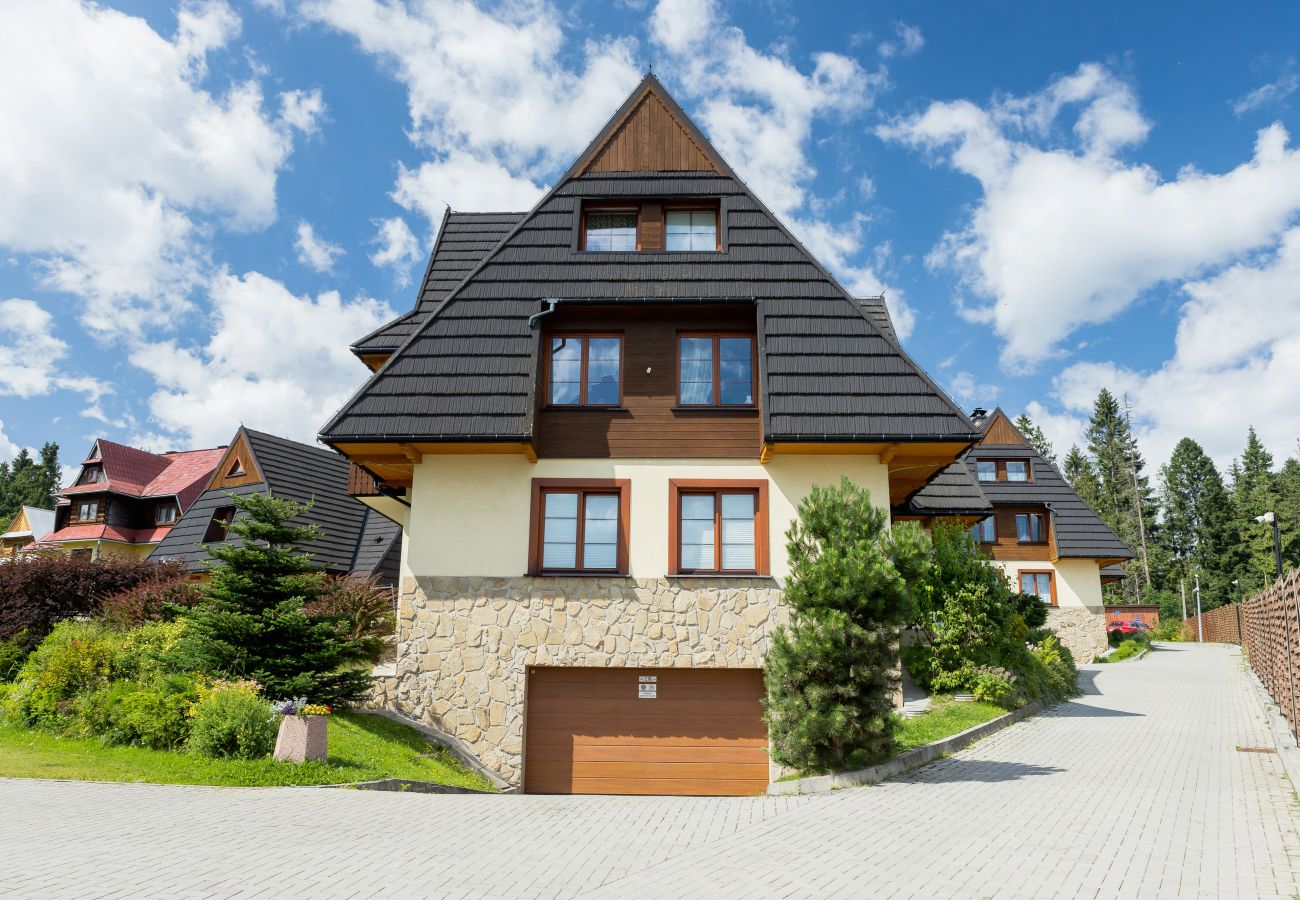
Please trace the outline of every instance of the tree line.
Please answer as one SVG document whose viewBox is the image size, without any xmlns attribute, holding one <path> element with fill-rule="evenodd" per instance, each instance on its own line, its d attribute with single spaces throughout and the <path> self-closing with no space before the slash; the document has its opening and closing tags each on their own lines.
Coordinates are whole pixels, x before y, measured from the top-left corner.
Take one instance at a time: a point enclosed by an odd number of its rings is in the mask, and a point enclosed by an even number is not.
<svg viewBox="0 0 1300 900">
<path fill-rule="evenodd" d="M 23 505 L 52 510 L 54 503 L 54 496 L 61 488 L 61 472 L 58 455 L 58 443 L 48 442 L 41 448 L 38 459 L 34 459 L 28 450 L 24 449 L 10 462 L 0 462 L 0 526 L 4 526 L 14 519 Z"/>
<path fill-rule="evenodd" d="M 1274 512 L 1280 524 L 1284 567 L 1300 566 L 1300 459 L 1288 457 L 1279 468 L 1251 426 L 1242 452 L 1223 474 L 1196 439 L 1182 437 L 1153 480 L 1136 438 L 1127 406 L 1105 388 L 1098 393 L 1085 435 L 1086 447 L 1071 446 L 1060 467 L 1065 479 L 1134 552 L 1136 557 L 1124 564 L 1125 580 L 1105 587 L 1107 603 L 1159 603 L 1162 617 L 1181 615 L 1184 589 L 1189 611 L 1194 612 L 1194 586 L 1199 579 L 1202 609 L 1210 609 L 1255 593 L 1274 582 L 1276 570 L 1272 526 L 1253 521 L 1266 512 Z M 1054 450 L 1038 428 L 1023 414 L 1016 424 L 1044 457 L 1055 463 Z"/>
</svg>

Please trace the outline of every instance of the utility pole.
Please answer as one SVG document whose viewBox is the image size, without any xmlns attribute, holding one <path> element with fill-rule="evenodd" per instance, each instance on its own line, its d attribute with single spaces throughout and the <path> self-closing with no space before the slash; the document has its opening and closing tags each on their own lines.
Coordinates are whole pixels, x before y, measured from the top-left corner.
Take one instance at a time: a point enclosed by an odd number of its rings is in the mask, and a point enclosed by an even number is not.
<svg viewBox="0 0 1300 900">
<path fill-rule="evenodd" d="M 1203 642 L 1203 622 L 1201 610 L 1201 600 L 1199 580 L 1199 571 L 1195 575 L 1195 598 L 1198 621 L 1198 642 Z"/>
<path fill-rule="evenodd" d="M 1180 589 L 1182 601 L 1182 618 L 1184 622 L 1187 617 L 1187 608 L 1185 584 L 1185 579 L 1180 579 Z"/>
</svg>

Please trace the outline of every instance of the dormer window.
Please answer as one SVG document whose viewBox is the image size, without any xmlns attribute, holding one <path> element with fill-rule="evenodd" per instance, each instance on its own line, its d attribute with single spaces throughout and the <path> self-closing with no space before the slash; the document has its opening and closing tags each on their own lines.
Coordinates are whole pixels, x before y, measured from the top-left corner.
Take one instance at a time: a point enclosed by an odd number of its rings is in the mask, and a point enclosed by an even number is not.
<svg viewBox="0 0 1300 900">
<path fill-rule="evenodd" d="M 174 502 L 170 501 L 165 501 L 158 504 L 155 511 L 155 523 L 158 525 L 169 525 L 175 523 L 177 516 L 177 508 Z"/>
<path fill-rule="evenodd" d="M 997 464 L 995 460 L 980 460 L 976 462 L 977 472 L 977 477 L 979 481 L 993 481 L 997 480 Z"/>
<path fill-rule="evenodd" d="M 98 465 L 86 466 L 77 484 L 85 485 L 88 484 L 105 483 L 106 479 L 102 466 Z"/>
<path fill-rule="evenodd" d="M 671 251 L 696 251 L 713 252 L 719 250 L 718 233 L 718 211 L 714 209 L 701 209 L 699 210 L 669 210 L 666 214 L 666 250 Z"/>
<path fill-rule="evenodd" d="M 547 402 L 553 406 L 618 406 L 621 401 L 621 378 L 622 338 L 617 335 L 564 335 L 551 337 L 549 343 L 549 365 L 547 382 Z"/>
<path fill-rule="evenodd" d="M 99 504 L 97 500 L 89 500 L 80 502 L 77 507 L 77 519 L 81 522 L 92 522 L 97 519 L 99 510 Z"/>
<path fill-rule="evenodd" d="M 585 214 L 584 221 L 583 248 L 588 251 L 601 252 L 635 252 L 638 248 L 637 236 L 638 212 L 637 208 L 613 209 L 589 209 Z"/>
<path fill-rule="evenodd" d="M 240 460 L 237 457 L 233 462 L 226 474 L 226 477 L 231 478 L 244 476 L 246 473 L 245 469 Z"/>
</svg>

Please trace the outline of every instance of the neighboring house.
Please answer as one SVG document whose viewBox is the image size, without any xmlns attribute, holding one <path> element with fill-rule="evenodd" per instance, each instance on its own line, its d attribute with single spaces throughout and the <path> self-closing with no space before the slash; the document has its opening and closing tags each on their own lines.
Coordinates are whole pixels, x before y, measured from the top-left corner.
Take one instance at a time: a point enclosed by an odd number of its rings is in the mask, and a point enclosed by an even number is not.
<svg viewBox="0 0 1300 900">
<path fill-rule="evenodd" d="M 1013 585 L 1050 605 L 1047 625 L 1054 629 L 1079 662 L 1087 662 L 1107 648 L 1106 615 L 1101 584 L 1123 576 L 1118 564 L 1133 557 L 1133 553 L 1080 497 L 1055 467 L 1042 458 L 999 408 L 989 415 L 979 408 L 971 416 L 982 432 L 980 442 L 966 453 L 960 466 L 953 466 L 894 510 L 896 518 L 959 517 L 972 524 L 972 535 L 1007 574 Z"/>
<path fill-rule="evenodd" d="M 145 558 L 196 500 L 224 454 L 223 448 L 157 454 L 102 439 L 96 441 L 74 484 L 59 492 L 52 532 L 40 537 L 33 549 L 96 558 L 114 556 Z"/>
<path fill-rule="evenodd" d="M 56 511 L 27 506 L 23 506 L 0 537 L 0 559 L 11 558 L 38 538 L 53 531 Z"/>
<path fill-rule="evenodd" d="M 745 186 L 652 75 L 647 77 L 575 163 L 527 214 L 447 215 L 415 310 L 354 345 L 375 374 L 322 429 L 322 439 L 361 467 L 353 487 L 365 502 L 404 524 L 396 675 L 381 682 L 379 702 L 450 733 L 507 782 L 534 792 L 756 794 L 769 783 L 761 667 L 773 628 L 788 620 L 780 589 L 788 570 L 784 535 L 808 489 L 849 476 L 886 509 L 913 494 L 982 435 L 898 345 L 882 302 L 854 299 Z"/>
<path fill-rule="evenodd" d="M 311 508 L 292 524 L 320 526 L 318 538 L 298 546 L 326 571 L 335 574 L 353 574 L 360 577 L 378 576 L 380 584 L 395 585 L 400 554 L 400 526 L 354 499 L 349 492 L 350 464 L 331 451 L 241 427 L 224 453 L 199 497 L 149 556 L 155 560 L 179 560 L 196 576 L 207 573 L 210 558 L 203 546 L 239 539 L 227 533 L 227 525 L 235 518 L 236 508 L 230 497 L 261 493 L 311 504 Z"/>
</svg>

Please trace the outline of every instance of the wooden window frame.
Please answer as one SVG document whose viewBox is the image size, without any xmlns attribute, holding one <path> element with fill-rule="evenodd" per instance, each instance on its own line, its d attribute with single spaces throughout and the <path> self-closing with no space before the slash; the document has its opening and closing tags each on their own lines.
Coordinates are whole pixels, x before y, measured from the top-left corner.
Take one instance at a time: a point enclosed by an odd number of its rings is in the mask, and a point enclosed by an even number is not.
<svg viewBox="0 0 1300 900">
<path fill-rule="evenodd" d="M 108 480 L 102 464 L 97 464 L 86 465 L 77 482 L 78 486 L 83 485 L 107 483 Z M 87 477 L 92 475 L 96 475 L 100 477 Z"/>
<path fill-rule="evenodd" d="M 676 403 L 679 408 L 694 410 L 750 410 L 758 408 L 758 393 L 757 384 L 758 378 L 757 343 L 756 334 L 747 332 L 734 331 L 678 331 L 676 343 Z M 751 354 L 751 395 L 755 398 L 754 402 L 747 404 L 721 404 L 721 383 L 720 372 L 721 362 L 719 341 L 724 338 L 746 338 L 750 340 Z M 712 380 L 714 402 L 705 404 L 684 402 L 682 396 L 682 341 L 688 338 L 712 338 L 713 343 L 712 358 Z"/>
<path fill-rule="evenodd" d="M 720 204 L 698 203 L 664 203 L 662 211 L 662 226 L 663 230 L 662 241 L 663 252 L 676 254 L 694 252 L 721 252 L 722 246 L 721 212 Z M 668 245 L 668 214 L 676 212 L 710 212 L 714 214 L 715 220 L 715 247 L 713 251 L 686 250 L 669 250 Z"/>
<path fill-rule="evenodd" d="M 543 407 L 549 410 L 601 409 L 612 410 L 623 408 L 626 359 L 624 333 L 608 331 L 604 332 L 556 332 L 544 336 L 545 345 L 543 373 Z M 611 404 L 593 404 L 587 402 L 589 343 L 590 338 L 611 338 L 619 340 L 618 400 Z M 552 342 L 556 339 L 581 340 L 580 381 L 579 403 L 561 404 L 553 403 L 550 394 L 552 371 Z"/>
<path fill-rule="evenodd" d="M 977 481 L 985 482 L 992 481 L 1016 484 L 1028 484 L 1034 481 L 1034 469 L 1031 460 L 1025 459 L 986 458 L 976 459 L 976 473 Z M 1024 463 L 1026 470 L 1026 477 L 1024 481 L 1011 481 L 1008 476 L 1007 463 Z M 978 478 L 980 463 L 992 463 L 994 467 L 994 479 L 982 479 Z"/>
<path fill-rule="evenodd" d="M 1049 579 L 1049 588 L 1050 598 L 1049 605 L 1058 607 L 1056 579 L 1056 571 L 1049 569 L 1018 569 L 1016 573 L 1016 587 L 1017 591 L 1023 593 L 1021 589 L 1021 577 L 1024 575 L 1047 575 Z M 1041 601 L 1043 599 L 1035 594 L 1029 596 L 1034 596 Z"/>
<path fill-rule="evenodd" d="M 982 482 L 997 481 L 999 473 L 997 460 L 985 459 L 976 459 L 976 478 L 977 482 Z M 994 476 L 992 479 L 980 478 L 980 464 L 992 463 L 994 467 Z"/>
<path fill-rule="evenodd" d="M 529 536 L 528 574 L 535 576 L 569 575 L 590 576 L 623 577 L 629 573 L 630 507 L 630 479 L 533 478 L 531 484 L 531 502 Z M 546 493 L 578 493 L 582 496 L 579 504 L 576 539 L 577 551 L 576 559 L 580 558 L 585 526 L 585 494 L 617 495 L 619 509 L 616 548 L 616 567 L 612 569 L 549 569 L 543 567 L 544 535 L 544 497 Z"/>
<path fill-rule="evenodd" d="M 1049 543 L 1047 514 L 1039 512 L 1018 512 L 1014 514 L 1016 521 L 1016 543 L 1019 545 L 1043 545 Z M 1039 530 L 1040 536 L 1038 540 L 1021 540 L 1018 519 L 1022 516 L 1036 517 L 1041 520 L 1041 526 Z M 1030 530 L 1032 533 L 1032 526 Z"/>
<path fill-rule="evenodd" d="M 578 251 L 604 254 L 634 252 L 641 252 L 641 203 L 583 203 L 579 225 L 578 244 Z M 634 216 L 636 221 L 634 228 L 635 242 L 634 250 L 589 250 L 587 246 L 588 220 L 588 214 L 593 212 L 598 213 L 631 212 Z"/>
<path fill-rule="evenodd" d="M 78 524 L 98 522 L 103 505 L 99 498 L 86 500 L 77 500 L 70 518 Z M 87 518 L 82 515 L 83 507 L 87 504 L 95 504 L 95 514 Z"/>
<path fill-rule="evenodd" d="M 238 509 L 232 505 L 218 507 L 214 510 L 206 528 L 202 544 L 223 543 L 229 539 L 229 526 L 233 521 Z M 219 520 L 222 524 L 220 538 L 213 537 L 213 531 Z M 229 510 L 229 519 L 223 516 Z"/>
<path fill-rule="evenodd" d="M 170 525 L 174 525 L 180 518 L 178 505 L 172 501 L 165 501 L 156 504 L 154 521 L 156 526 Z M 161 513 L 166 509 L 171 509 L 174 513 L 173 517 L 169 520 L 165 520 L 161 517 Z"/>
<path fill-rule="evenodd" d="M 770 577 L 768 482 L 763 480 L 690 479 L 669 479 L 669 577 Z M 721 513 L 720 494 L 753 492 L 756 496 L 754 529 L 755 539 L 755 568 L 751 570 L 722 570 Z M 681 499 L 683 495 L 696 495 L 712 493 L 715 497 L 714 518 L 715 568 L 706 570 L 683 570 L 681 563 Z"/>
</svg>

